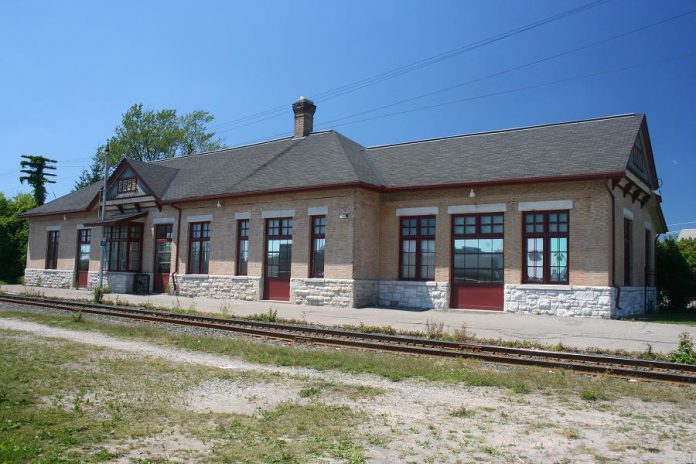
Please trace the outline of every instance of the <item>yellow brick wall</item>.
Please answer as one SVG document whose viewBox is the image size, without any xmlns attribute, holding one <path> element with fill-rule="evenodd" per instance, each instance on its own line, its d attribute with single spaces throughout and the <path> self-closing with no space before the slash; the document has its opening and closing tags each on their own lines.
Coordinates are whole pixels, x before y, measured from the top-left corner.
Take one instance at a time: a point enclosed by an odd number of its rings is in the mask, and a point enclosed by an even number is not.
<svg viewBox="0 0 696 464">
<path fill-rule="evenodd" d="M 379 193 L 362 189 L 356 191 L 354 218 L 355 229 L 354 244 L 354 263 L 353 278 L 360 280 L 374 280 L 379 278 L 379 260 L 380 252 L 379 248 L 380 226 L 380 205 L 381 201 Z"/>
<path fill-rule="evenodd" d="M 639 201 L 633 201 L 631 194 L 625 195 L 622 188 L 617 186 L 613 190 L 615 198 L 615 216 L 616 238 L 615 244 L 616 248 L 615 259 L 616 284 L 620 286 L 629 285 L 625 280 L 624 265 L 624 208 L 633 214 L 632 239 L 632 256 L 631 269 L 632 277 L 631 286 L 645 286 L 645 251 L 646 229 L 649 233 L 651 242 L 650 251 L 650 263 L 654 270 L 655 256 L 655 232 L 660 228 L 657 213 L 657 202 L 653 197 L 642 207 Z"/>
<path fill-rule="evenodd" d="M 232 198 L 220 200 L 221 208 L 217 208 L 217 200 L 190 203 L 181 205 L 183 221 L 190 215 L 212 215 L 211 250 L 209 274 L 222 275 L 234 275 L 236 263 L 236 240 L 237 228 L 235 218 L 236 212 L 250 212 L 249 251 L 248 276 L 262 276 L 265 221 L 262 217 L 262 211 L 295 210 L 292 257 L 292 278 L 307 278 L 309 274 L 309 224 L 308 207 L 328 207 L 326 242 L 325 278 L 334 279 L 352 279 L 353 228 L 354 214 L 345 220 L 338 217 L 338 211 L 345 209 L 353 209 L 354 189 L 341 189 L 312 192 L 262 196 L 236 199 Z M 189 228 L 186 223 L 182 221 L 179 259 L 180 273 L 186 273 Z"/>
<path fill-rule="evenodd" d="M 475 188 L 476 198 L 469 198 L 470 188 L 411 192 L 397 192 L 382 194 L 382 207 L 380 212 L 379 261 L 379 278 L 386 280 L 398 280 L 398 219 L 396 215 L 396 208 L 429 207 L 439 207 L 436 225 L 436 281 L 449 281 L 451 235 L 450 231 L 451 219 L 447 213 L 447 206 L 498 203 L 506 203 L 504 256 L 505 264 L 505 283 L 521 283 L 522 246 L 521 229 L 522 213 L 517 210 L 520 201 L 573 200 L 574 206 L 570 213 L 570 284 L 607 286 L 609 282 L 609 257 L 607 253 L 609 241 L 609 195 L 601 180 L 577 182 L 542 183 L 530 185 L 491 186 Z"/>
<path fill-rule="evenodd" d="M 35 218 L 28 221 L 30 225 L 26 268 L 45 269 L 45 264 L 48 233 L 46 229 L 50 226 L 60 226 L 57 268 L 59 270 L 74 270 L 77 256 L 77 235 L 78 225 L 98 220 L 96 210 L 89 213 L 69 214 Z M 92 235 L 92 245 L 90 259 L 90 270 L 98 270 L 98 246 L 100 234 Z"/>
<path fill-rule="evenodd" d="M 523 185 L 475 187 L 476 198 L 469 198 L 469 188 L 408 192 L 377 193 L 363 189 L 341 189 L 221 200 L 219 209 L 216 200 L 194 202 L 178 205 L 182 210 L 179 262 L 179 273 L 186 273 L 189 228 L 185 217 L 196 215 L 212 215 L 210 274 L 231 275 L 235 272 L 237 226 L 234 214 L 238 212 L 251 212 L 249 245 L 250 249 L 248 276 L 261 276 L 264 250 L 264 222 L 261 211 L 280 210 L 295 210 L 292 270 L 292 278 L 307 278 L 309 270 L 309 221 L 307 210 L 312 207 L 328 207 L 325 277 L 329 279 L 398 279 L 398 227 L 397 208 L 438 206 L 435 281 L 448 282 L 450 278 L 450 217 L 447 213 L 447 206 L 498 203 L 505 203 L 505 283 L 521 283 L 522 246 L 521 229 L 522 213 L 516 209 L 520 201 L 573 200 L 574 206 L 570 213 L 570 285 L 610 285 L 610 196 L 603 181 L 579 181 Z M 73 270 L 76 256 L 77 225 L 97 220 L 97 209 L 89 213 L 61 215 L 31 219 L 27 267 L 43 269 L 45 261 L 46 225 L 61 225 L 58 269 Z M 630 209 L 634 215 L 634 285 L 642 285 L 644 273 L 644 222 L 649 221 L 657 225 L 656 205 L 653 199 L 643 208 L 616 188 L 616 261 L 617 283 L 623 286 L 623 207 Z M 153 272 L 154 218 L 171 217 L 178 221 L 179 213 L 174 207 L 165 206 L 162 211 L 150 210 L 145 222 L 145 234 L 143 242 L 143 272 Z M 90 271 L 98 270 L 100 227 L 93 227 Z M 172 259 L 176 256 L 177 228 L 175 223 Z M 350 211 L 349 218 L 339 219 L 339 211 Z"/>
</svg>

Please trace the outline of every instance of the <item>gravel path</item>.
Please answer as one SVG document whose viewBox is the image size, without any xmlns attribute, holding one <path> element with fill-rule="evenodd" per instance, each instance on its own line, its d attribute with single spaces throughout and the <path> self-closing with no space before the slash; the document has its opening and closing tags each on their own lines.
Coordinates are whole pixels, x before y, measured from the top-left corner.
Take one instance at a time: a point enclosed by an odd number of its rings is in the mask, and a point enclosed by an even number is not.
<svg viewBox="0 0 696 464">
<path fill-rule="evenodd" d="M 375 438 L 375 443 L 368 446 L 371 462 L 467 462 L 477 458 L 479 462 L 554 463 L 593 463 L 602 459 L 634 463 L 692 463 L 696 454 L 696 424 L 693 418 L 696 413 L 696 406 L 622 400 L 609 402 L 588 402 L 575 398 L 538 394 L 518 395 L 504 389 L 485 387 L 470 387 L 413 380 L 393 382 L 380 377 L 289 367 L 257 365 L 236 358 L 164 347 L 145 342 L 122 339 L 98 333 L 57 328 L 18 319 L 0 318 L 0 329 L 18 330 L 40 337 L 52 337 L 117 350 L 125 356 L 156 358 L 182 364 L 195 364 L 217 368 L 281 374 L 278 379 L 255 382 L 206 381 L 182 395 L 181 407 L 196 411 L 251 414 L 259 408 L 272 408 L 280 401 L 299 401 L 297 393 L 307 379 L 356 386 L 366 386 L 384 389 L 384 394 L 361 398 L 351 398 L 339 395 L 323 395 L 318 399 L 327 403 L 346 405 L 366 411 L 372 419 L 362 426 L 368 435 Z M 466 412 L 455 417 L 452 412 L 463 407 Z"/>
</svg>

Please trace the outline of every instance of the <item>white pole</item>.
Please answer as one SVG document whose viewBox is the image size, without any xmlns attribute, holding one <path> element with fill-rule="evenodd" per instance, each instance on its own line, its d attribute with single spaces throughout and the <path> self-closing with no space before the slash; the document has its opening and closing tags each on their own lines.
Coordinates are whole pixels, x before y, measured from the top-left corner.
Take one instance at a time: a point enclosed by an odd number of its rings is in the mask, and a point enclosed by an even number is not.
<svg viewBox="0 0 696 464">
<path fill-rule="evenodd" d="M 107 141 L 104 157 L 104 168 L 103 175 L 104 179 L 103 183 L 101 200 L 101 209 L 100 216 L 102 221 L 104 221 L 106 216 L 106 204 L 107 182 L 108 165 L 109 145 Z M 99 278 L 99 288 L 102 289 L 103 287 L 104 261 L 105 261 L 106 241 L 104 235 L 104 226 L 102 226 L 102 233 L 100 243 L 100 255 Z"/>
</svg>

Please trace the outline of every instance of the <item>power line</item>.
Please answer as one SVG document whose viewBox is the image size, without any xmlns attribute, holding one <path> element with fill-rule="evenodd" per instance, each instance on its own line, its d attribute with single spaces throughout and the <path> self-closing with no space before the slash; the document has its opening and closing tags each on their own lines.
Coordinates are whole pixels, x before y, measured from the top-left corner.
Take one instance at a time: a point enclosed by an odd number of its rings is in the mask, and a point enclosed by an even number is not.
<svg viewBox="0 0 696 464">
<path fill-rule="evenodd" d="M 423 68 L 488 45 L 540 27 L 567 17 L 572 16 L 606 3 L 612 0 L 596 0 L 589 3 L 536 21 L 520 27 L 446 51 L 430 57 L 426 58 L 362 79 L 309 96 L 314 100 L 324 101 L 338 97 L 361 89 Z M 219 132 L 224 132 L 273 118 L 287 111 L 289 104 L 284 104 L 259 112 L 215 125 L 210 129 L 217 130 L 227 126 L 234 126 Z"/>
<path fill-rule="evenodd" d="M 545 82 L 533 85 L 520 87 L 459 99 L 448 101 L 437 104 L 426 106 L 421 106 L 414 108 L 396 112 L 388 113 L 367 118 L 360 119 L 335 125 L 332 127 L 337 127 L 389 117 L 446 106 L 469 101 L 519 92 L 558 84 L 572 81 L 590 78 L 602 75 L 610 74 L 662 63 L 684 59 L 696 55 L 696 51 L 682 55 L 662 60 L 649 62 L 607 70 Z"/>
<path fill-rule="evenodd" d="M 669 224 L 667 226 L 669 227 L 681 225 L 693 224 L 696 223 L 696 220 L 691 221 L 677 223 Z"/>
<path fill-rule="evenodd" d="M 696 13 L 695 9 L 643 26 L 597 41 L 577 47 L 520 65 L 509 68 L 490 74 L 436 90 L 408 98 L 400 100 L 384 105 L 349 115 L 333 119 L 322 123 L 321 126 L 325 127 L 331 124 L 354 117 L 407 103 L 424 98 L 435 95 L 506 74 L 515 71 L 545 62 L 615 40 L 656 27 L 692 14 Z"/>
</svg>

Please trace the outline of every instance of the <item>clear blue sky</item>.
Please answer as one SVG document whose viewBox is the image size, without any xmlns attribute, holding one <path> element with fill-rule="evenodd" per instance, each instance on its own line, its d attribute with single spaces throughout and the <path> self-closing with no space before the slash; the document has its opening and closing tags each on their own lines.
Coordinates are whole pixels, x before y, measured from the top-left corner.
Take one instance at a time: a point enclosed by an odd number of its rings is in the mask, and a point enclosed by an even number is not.
<svg viewBox="0 0 696 464">
<path fill-rule="evenodd" d="M 59 2 L 5 1 L 0 6 L 0 190 L 8 195 L 30 190 L 17 182 L 20 154 L 41 154 L 58 160 L 58 184 L 49 188 L 49 199 L 68 193 L 97 146 L 108 138 L 128 107 L 137 101 L 152 109 L 174 108 L 182 113 L 201 108 L 214 114 L 225 144 L 232 146 L 290 133 L 292 125 L 290 103 L 301 95 L 309 96 L 514 29 L 591 1 L 378 1 L 294 2 L 179 2 Z M 696 221 L 696 160 L 693 140 L 696 135 L 696 56 L 660 63 L 655 62 L 696 52 L 696 13 L 671 22 L 514 72 L 359 117 L 353 120 L 525 87 L 529 89 L 404 114 L 333 127 L 364 145 L 369 145 L 634 112 L 646 112 L 664 198 L 663 207 L 669 224 Z M 591 9 L 421 69 L 318 104 L 315 127 L 324 128 L 324 122 L 467 81 L 598 41 L 696 8 L 695 1 L 612 0 Z M 288 109 L 277 117 L 241 128 L 223 124 L 286 103 Z M 638 68 L 538 87 L 542 83 L 648 63 Z"/>
</svg>

